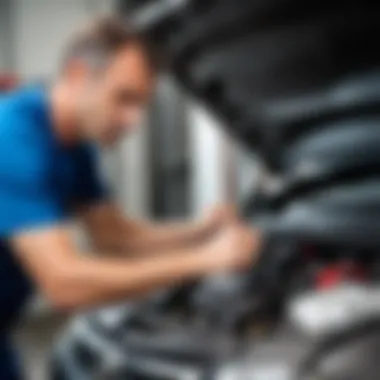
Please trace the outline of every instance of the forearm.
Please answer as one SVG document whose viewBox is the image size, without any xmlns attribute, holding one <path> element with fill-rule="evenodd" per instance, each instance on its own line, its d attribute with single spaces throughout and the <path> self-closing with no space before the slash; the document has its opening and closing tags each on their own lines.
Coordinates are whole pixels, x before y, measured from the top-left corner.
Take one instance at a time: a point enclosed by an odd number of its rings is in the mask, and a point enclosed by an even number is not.
<svg viewBox="0 0 380 380">
<path fill-rule="evenodd" d="M 84 258 L 78 258 L 55 274 L 51 282 L 52 286 L 46 288 L 49 297 L 57 307 L 70 310 L 94 306 L 140 296 L 162 287 L 171 286 L 183 281 L 195 279 L 209 272 L 209 263 L 200 250 L 196 251 L 182 250 L 173 255 L 174 252 L 152 258 L 135 261 L 129 261 L 120 259 Z"/>
<path fill-rule="evenodd" d="M 136 223 L 133 229 L 129 226 L 121 226 L 116 229 L 108 228 L 103 230 L 101 234 L 98 234 L 97 247 L 101 249 L 109 249 L 115 252 L 132 253 L 143 253 L 158 252 L 168 249 L 173 249 L 186 246 L 193 246 L 205 239 L 208 235 L 212 233 L 211 229 L 199 222 L 171 222 L 159 224 Z"/>
<path fill-rule="evenodd" d="M 137 234 L 135 240 L 132 237 L 131 242 L 134 244 L 142 246 L 147 245 L 152 247 L 157 246 L 163 247 L 168 246 L 172 247 L 177 245 L 182 246 L 188 244 L 198 243 L 207 237 L 212 232 L 209 228 L 199 221 L 190 221 L 188 222 L 170 222 L 143 224 L 141 226 L 140 234 Z"/>
<path fill-rule="evenodd" d="M 130 254 L 141 253 L 162 252 L 162 250 L 173 249 L 186 246 L 191 246 L 205 239 L 208 235 L 212 233 L 213 224 L 203 221 L 172 222 L 170 223 L 153 223 L 135 220 L 125 217 L 116 206 L 106 204 L 88 209 L 81 214 L 95 247 L 100 251 L 107 251 Z"/>
</svg>

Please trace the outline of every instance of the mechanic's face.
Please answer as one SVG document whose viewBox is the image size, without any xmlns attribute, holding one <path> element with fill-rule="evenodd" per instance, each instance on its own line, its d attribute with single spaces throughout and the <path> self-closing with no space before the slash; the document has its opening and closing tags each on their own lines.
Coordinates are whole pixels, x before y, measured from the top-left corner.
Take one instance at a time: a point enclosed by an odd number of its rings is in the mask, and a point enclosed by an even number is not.
<svg viewBox="0 0 380 380">
<path fill-rule="evenodd" d="M 114 144 L 124 133 L 129 131 L 140 122 L 152 91 L 154 78 L 144 53 L 139 46 L 130 45 L 118 52 L 108 65 L 104 71 L 98 73 L 86 72 L 85 79 L 81 84 L 82 88 L 79 92 L 79 106 L 78 110 L 80 115 L 81 132 L 84 138 L 94 140 L 106 145 Z"/>
</svg>

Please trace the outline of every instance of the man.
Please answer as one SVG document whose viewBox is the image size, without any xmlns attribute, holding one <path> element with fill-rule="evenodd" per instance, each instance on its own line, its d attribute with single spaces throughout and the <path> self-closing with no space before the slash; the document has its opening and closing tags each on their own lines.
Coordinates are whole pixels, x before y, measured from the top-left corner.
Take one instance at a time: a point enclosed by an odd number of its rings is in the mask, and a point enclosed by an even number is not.
<svg viewBox="0 0 380 380">
<path fill-rule="evenodd" d="M 110 199 L 96 172 L 93 143 L 112 144 L 126 130 L 137 123 L 152 91 L 155 77 L 154 61 L 147 44 L 137 35 L 127 30 L 114 19 L 100 20 L 77 35 L 67 49 L 59 77 L 48 92 L 41 87 L 32 87 L 13 92 L 0 100 L 0 279 L 1 283 L 0 300 L 0 379 L 18 379 L 17 367 L 7 341 L 11 329 L 34 284 L 41 291 L 55 308 L 70 311 L 134 297 L 156 289 L 224 270 L 244 269 L 250 265 L 258 245 L 258 237 L 222 208 L 210 217 L 187 225 L 155 225 L 126 219 Z M 65 222 L 74 211 L 83 222 L 99 255 L 81 254 L 72 242 Z M 133 254 L 134 260 L 127 259 Z"/>
</svg>

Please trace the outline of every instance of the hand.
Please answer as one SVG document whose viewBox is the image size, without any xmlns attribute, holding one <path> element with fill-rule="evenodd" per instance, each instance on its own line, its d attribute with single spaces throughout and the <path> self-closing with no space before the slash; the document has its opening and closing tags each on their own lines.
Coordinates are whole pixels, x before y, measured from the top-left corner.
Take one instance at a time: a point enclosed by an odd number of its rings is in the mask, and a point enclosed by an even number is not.
<svg viewBox="0 0 380 380">
<path fill-rule="evenodd" d="M 204 247 L 203 253 L 211 271 L 213 272 L 233 270 L 241 270 L 249 268 L 254 263 L 261 245 L 261 235 L 258 230 L 252 229 L 241 223 L 234 223 L 224 228 L 213 237 Z"/>
<path fill-rule="evenodd" d="M 205 228 L 211 231 L 216 231 L 225 226 L 237 222 L 239 218 L 237 210 L 235 206 L 231 204 L 221 204 L 213 207 L 208 210 L 207 211 L 201 222 L 204 227 Z"/>
</svg>

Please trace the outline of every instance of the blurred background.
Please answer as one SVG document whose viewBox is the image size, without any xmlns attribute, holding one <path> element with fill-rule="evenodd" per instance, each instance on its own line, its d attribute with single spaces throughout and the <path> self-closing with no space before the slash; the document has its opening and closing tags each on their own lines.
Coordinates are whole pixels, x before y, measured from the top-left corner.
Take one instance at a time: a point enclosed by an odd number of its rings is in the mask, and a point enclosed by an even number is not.
<svg viewBox="0 0 380 380">
<path fill-rule="evenodd" d="M 243 200 L 258 181 L 259 166 L 258 161 L 227 137 L 220 126 L 220 121 L 216 119 L 180 89 L 169 75 L 163 74 L 159 81 L 156 95 L 145 122 L 133 135 L 129 136 L 116 147 L 104 153 L 103 162 L 104 175 L 108 178 L 117 200 L 128 215 L 161 219 L 197 216 L 209 205 L 219 201 Z M 121 12 L 126 1 L 106 0 L 0 0 L 0 86 L 2 90 L 36 81 L 48 83 L 54 79 L 62 46 L 75 28 L 94 16 Z M 16 338 L 22 350 L 31 380 L 44 380 L 44 365 L 51 339 L 63 323 L 65 317 L 54 315 L 38 295 L 25 313 L 25 317 Z M 83 245 L 81 231 L 73 225 L 73 232 Z"/>
</svg>

